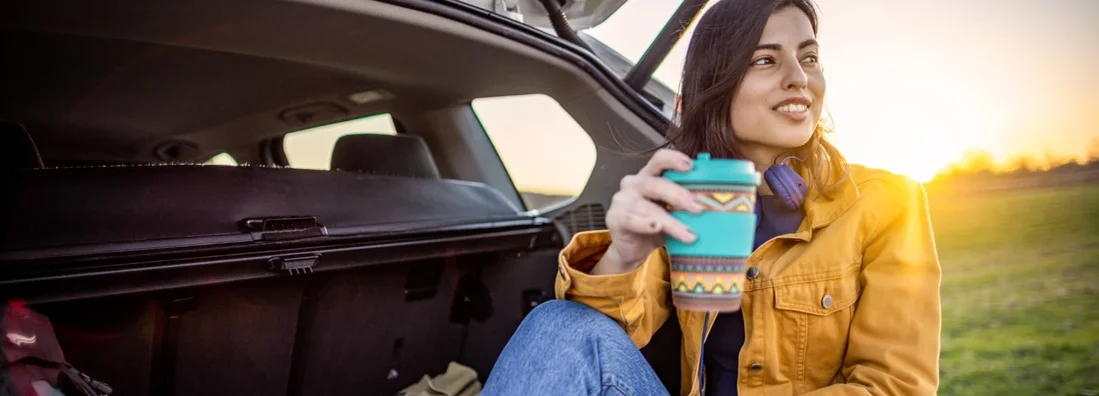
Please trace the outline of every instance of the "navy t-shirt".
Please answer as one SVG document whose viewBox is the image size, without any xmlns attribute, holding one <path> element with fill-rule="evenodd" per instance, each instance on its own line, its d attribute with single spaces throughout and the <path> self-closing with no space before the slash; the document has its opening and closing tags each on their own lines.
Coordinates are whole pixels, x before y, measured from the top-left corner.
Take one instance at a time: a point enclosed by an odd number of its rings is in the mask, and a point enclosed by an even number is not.
<svg viewBox="0 0 1099 396">
<path fill-rule="evenodd" d="M 707 395 L 720 396 L 737 396 L 737 382 L 740 350 L 743 345 L 745 335 L 743 315 L 739 312 L 719 314 L 707 338 L 704 351 Z M 783 208 L 777 198 L 771 195 L 758 196 L 755 210 L 757 215 L 757 227 L 753 249 L 757 249 L 761 245 L 775 236 L 796 232 L 804 218 L 803 210 L 787 210 Z"/>
</svg>

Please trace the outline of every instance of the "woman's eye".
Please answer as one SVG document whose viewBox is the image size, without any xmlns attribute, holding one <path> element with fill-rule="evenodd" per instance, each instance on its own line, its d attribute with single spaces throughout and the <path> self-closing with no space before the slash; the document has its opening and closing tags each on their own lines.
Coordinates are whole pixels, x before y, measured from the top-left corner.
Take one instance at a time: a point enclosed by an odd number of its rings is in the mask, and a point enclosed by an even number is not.
<svg viewBox="0 0 1099 396">
<path fill-rule="evenodd" d="M 764 57 L 766 58 L 761 58 L 752 62 L 752 65 L 767 65 L 772 64 L 775 62 L 770 58 L 768 58 Z"/>
<path fill-rule="evenodd" d="M 805 56 L 802 60 L 802 62 L 811 63 L 817 63 L 819 60 L 817 55 L 807 55 L 809 56 Z"/>
</svg>

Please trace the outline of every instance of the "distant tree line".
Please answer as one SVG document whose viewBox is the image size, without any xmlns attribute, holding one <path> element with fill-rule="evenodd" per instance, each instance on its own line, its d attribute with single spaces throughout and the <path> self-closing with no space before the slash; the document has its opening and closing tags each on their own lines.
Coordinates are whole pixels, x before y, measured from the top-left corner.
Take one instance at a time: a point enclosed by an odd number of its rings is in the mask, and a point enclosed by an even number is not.
<svg viewBox="0 0 1099 396">
<path fill-rule="evenodd" d="M 1093 140 L 1085 158 L 1073 158 L 1059 157 L 1047 152 L 1040 156 L 1019 155 L 1002 164 L 998 163 L 992 155 L 983 151 L 972 151 L 965 154 L 961 160 L 940 171 L 932 181 L 926 184 L 929 188 L 943 190 L 1000 189 L 1018 187 L 1032 187 L 1095 182 L 1099 182 L 1099 138 Z"/>
</svg>

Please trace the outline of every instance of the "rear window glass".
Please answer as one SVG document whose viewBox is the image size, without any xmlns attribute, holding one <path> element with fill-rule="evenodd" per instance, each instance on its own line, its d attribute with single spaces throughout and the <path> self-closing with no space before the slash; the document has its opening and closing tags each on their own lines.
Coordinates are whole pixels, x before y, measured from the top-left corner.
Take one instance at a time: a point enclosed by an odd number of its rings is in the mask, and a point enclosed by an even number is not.
<svg viewBox="0 0 1099 396">
<path fill-rule="evenodd" d="M 283 140 L 283 148 L 288 160 L 290 167 L 304 169 L 330 170 L 331 159 L 335 145 L 338 139 L 344 136 L 358 134 L 377 134 L 396 135 L 396 127 L 390 114 L 380 114 L 371 116 L 288 133 Z"/>
</svg>

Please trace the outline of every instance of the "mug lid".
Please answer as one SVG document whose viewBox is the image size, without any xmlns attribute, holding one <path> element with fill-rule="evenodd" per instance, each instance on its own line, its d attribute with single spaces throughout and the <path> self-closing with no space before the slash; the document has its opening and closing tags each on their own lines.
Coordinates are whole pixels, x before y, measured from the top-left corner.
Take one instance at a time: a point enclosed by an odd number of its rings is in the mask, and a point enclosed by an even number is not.
<svg viewBox="0 0 1099 396">
<path fill-rule="evenodd" d="M 762 176 L 755 170 L 754 165 L 751 161 L 735 159 L 712 159 L 709 153 L 703 152 L 698 154 L 693 163 L 693 167 L 690 171 L 685 173 L 674 170 L 668 170 L 663 173 L 664 177 L 674 182 L 681 183 L 685 182 L 704 183 L 737 184 L 759 186 Z"/>
</svg>

